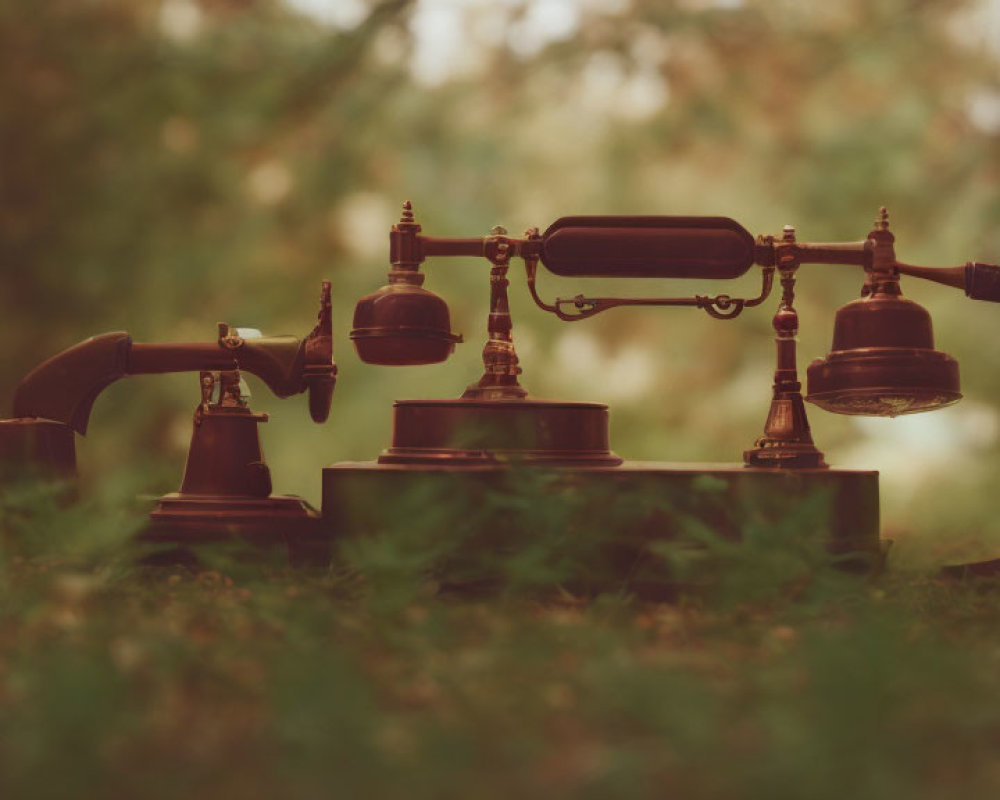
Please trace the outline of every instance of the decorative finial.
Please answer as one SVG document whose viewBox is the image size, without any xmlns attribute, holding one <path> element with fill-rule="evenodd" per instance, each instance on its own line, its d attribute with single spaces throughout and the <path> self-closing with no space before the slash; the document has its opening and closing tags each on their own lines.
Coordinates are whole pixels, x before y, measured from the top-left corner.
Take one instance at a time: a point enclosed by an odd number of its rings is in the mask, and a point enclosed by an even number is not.
<svg viewBox="0 0 1000 800">
<path fill-rule="evenodd" d="M 796 233 L 794 226 L 788 225 L 784 225 L 782 232 L 782 240 L 788 242 L 794 242 Z"/>
<path fill-rule="evenodd" d="M 412 203 L 407 199 L 403 204 L 403 209 L 400 220 L 401 223 L 414 223 L 414 215 L 412 209 Z"/>
<path fill-rule="evenodd" d="M 500 225 L 496 225 L 491 229 L 490 234 L 492 236 L 506 236 L 508 232 L 506 228 Z"/>
<path fill-rule="evenodd" d="M 324 279 L 321 283 L 321 292 L 319 309 L 317 330 L 323 329 L 326 334 L 330 336 L 332 321 L 331 282 Z"/>
<path fill-rule="evenodd" d="M 879 210 L 879 216 L 876 222 L 876 228 L 880 228 L 882 230 L 889 230 L 889 219 L 887 209 L 885 206 L 881 206 Z"/>
</svg>

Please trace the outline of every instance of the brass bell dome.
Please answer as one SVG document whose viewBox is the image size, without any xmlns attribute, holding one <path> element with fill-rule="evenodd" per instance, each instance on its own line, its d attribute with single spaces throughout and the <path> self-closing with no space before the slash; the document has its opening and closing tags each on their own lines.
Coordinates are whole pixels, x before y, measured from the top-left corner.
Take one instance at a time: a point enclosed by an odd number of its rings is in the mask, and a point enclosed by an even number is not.
<svg viewBox="0 0 1000 800">
<path fill-rule="evenodd" d="M 950 355 L 934 349 L 932 325 L 929 313 L 920 305 L 898 294 L 898 283 L 893 291 L 875 291 L 842 307 L 836 314 L 832 350 L 826 358 L 814 360 L 807 369 L 807 401 L 834 413 L 890 417 L 935 409 L 957 402 L 961 397 L 957 362 Z"/>
<path fill-rule="evenodd" d="M 361 360 L 366 363 L 384 365 L 416 365 L 443 362 L 454 350 L 454 345 L 462 340 L 460 335 L 451 332 L 449 308 L 442 298 L 420 286 L 424 276 L 420 274 L 394 271 L 390 276 L 390 283 L 377 291 L 361 298 L 356 306 L 350 337 Z"/>
</svg>

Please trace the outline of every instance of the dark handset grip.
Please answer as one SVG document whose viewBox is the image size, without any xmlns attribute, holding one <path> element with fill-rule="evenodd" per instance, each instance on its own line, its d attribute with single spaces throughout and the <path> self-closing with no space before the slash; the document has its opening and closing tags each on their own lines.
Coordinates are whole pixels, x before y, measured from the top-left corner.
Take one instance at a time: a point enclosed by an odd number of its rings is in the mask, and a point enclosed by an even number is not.
<svg viewBox="0 0 1000 800">
<path fill-rule="evenodd" d="M 541 262 L 550 271 L 560 276 L 599 277 L 732 279 L 743 275 L 754 264 L 755 244 L 753 236 L 732 219 L 719 217 L 568 217 L 558 220 L 542 235 Z"/>
<path fill-rule="evenodd" d="M 975 299 L 996 302 L 1000 302 L 1000 265 L 995 265 L 977 262 L 967 262 L 965 269 L 965 291 L 968 297 Z"/>
</svg>

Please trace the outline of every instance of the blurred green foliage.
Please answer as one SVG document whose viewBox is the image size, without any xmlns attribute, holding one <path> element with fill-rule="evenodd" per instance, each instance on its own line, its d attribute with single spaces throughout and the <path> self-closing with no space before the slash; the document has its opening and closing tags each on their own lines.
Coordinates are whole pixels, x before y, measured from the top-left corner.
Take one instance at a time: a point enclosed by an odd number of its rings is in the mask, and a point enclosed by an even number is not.
<svg viewBox="0 0 1000 800">
<path fill-rule="evenodd" d="M 749 531 L 744 546 L 720 540 L 709 530 L 690 528 L 664 558 L 697 571 L 668 605 L 613 592 L 589 599 L 553 585 L 559 578 L 538 559 L 499 554 L 508 583 L 484 597 L 440 593 L 428 565 L 463 552 L 462 537 L 374 538 L 342 546 L 330 572 L 312 575 L 216 552 L 205 556 L 214 569 L 141 568 L 130 563 L 126 541 L 140 518 L 109 514 L 106 502 L 30 515 L 38 498 L 6 491 L 0 512 L 0 795 L 7 797 L 397 797 L 660 797 L 671 793 L 693 798 L 991 797 L 999 788 L 993 744 L 1000 730 L 996 660 L 998 597 L 992 581 L 946 582 L 899 570 L 877 582 L 836 570 L 801 533 L 816 517 L 808 507 L 788 530 Z M 552 529 L 532 548 L 536 556 L 559 542 Z M 508 513 L 512 499 L 499 498 L 495 511 Z M 688 558 L 700 546 L 697 566 Z"/>
</svg>

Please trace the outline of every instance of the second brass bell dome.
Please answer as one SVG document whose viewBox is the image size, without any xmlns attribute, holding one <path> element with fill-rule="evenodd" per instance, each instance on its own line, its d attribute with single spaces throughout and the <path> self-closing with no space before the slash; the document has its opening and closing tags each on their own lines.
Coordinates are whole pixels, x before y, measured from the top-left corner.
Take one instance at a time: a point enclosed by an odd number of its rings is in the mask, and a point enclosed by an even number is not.
<svg viewBox="0 0 1000 800">
<path fill-rule="evenodd" d="M 950 356 L 934 349 L 932 325 L 929 313 L 920 305 L 900 295 L 877 293 L 849 303 L 837 311 L 832 350 L 826 358 L 814 360 L 807 369 L 808 401 L 834 413 L 877 416 L 893 416 L 930 410 L 957 402 L 961 397 L 957 362 Z"/>
</svg>

